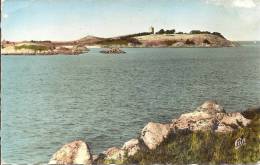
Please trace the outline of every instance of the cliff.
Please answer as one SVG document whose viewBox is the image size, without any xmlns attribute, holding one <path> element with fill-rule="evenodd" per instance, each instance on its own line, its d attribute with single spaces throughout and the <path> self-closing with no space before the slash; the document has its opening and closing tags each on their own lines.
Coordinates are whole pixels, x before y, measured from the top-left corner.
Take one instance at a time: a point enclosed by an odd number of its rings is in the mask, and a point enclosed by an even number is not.
<svg viewBox="0 0 260 165">
<path fill-rule="evenodd" d="M 154 34 L 156 35 L 152 35 L 135 37 L 140 43 L 146 47 L 231 47 L 235 46 L 232 42 L 220 36 L 211 34 L 174 34 L 170 35 L 164 34 Z"/>
<path fill-rule="evenodd" d="M 179 118 L 175 119 L 168 123 L 163 124 L 150 122 L 141 130 L 139 137 L 130 140 L 121 147 L 112 147 L 97 155 L 92 155 L 91 151 L 87 143 L 83 141 L 75 141 L 65 145 L 52 156 L 49 164 L 169 164 L 212 163 L 226 163 L 230 164 L 239 163 L 255 163 L 260 160 L 259 138 L 260 130 L 260 108 L 249 109 L 243 112 L 226 112 L 222 106 L 213 101 L 207 101 L 192 112 L 183 114 Z"/>
</svg>

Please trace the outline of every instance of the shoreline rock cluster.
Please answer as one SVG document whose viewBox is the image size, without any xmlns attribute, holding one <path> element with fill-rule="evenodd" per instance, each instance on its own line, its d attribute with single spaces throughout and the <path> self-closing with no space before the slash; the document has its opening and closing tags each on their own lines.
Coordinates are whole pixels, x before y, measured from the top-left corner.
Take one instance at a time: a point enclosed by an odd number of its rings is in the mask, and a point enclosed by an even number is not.
<svg viewBox="0 0 260 165">
<path fill-rule="evenodd" d="M 233 112 L 227 113 L 222 106 L 218 104 L 214 101 L 206 101 L 194 111 L 189 113 L 182 114 L 179 118 L 173 120 L 169 123 L 164 124 L 160 123 L 149 122 L 141 131 L 141 135 L 137 139 L 132 139 L 124 143 L 123 147 L 112 147 L 108 149 L 102 153 L 98 155 L 92 155 L 87 143 L 82 141 L 76 141 L 69 143 L 65 145 L 53 155 L 49 163 L 50 164 L 109 164 L 113 163 L 120 164 L 127 162 L 129 163 L 128 158 L 133 157 L 139 153 L 156 152 L 159 147 L 163 144 L 168 142 L 170 138 L 178 135 L 183 133 L 210 132 L 210 133 L 222 136 L 239 130 L 245 128 L 253 121 L 253 117 L 258 113 L 259 115 L 260 108 L 256 108 L 255 110 L 251 111 L 237 112 Z M 131 163 L 141 163 L 139 162 L 130 162 Z M 157 161 L 152 163 L 158 163 Z M 175 140 L 173 137 L 173 141 Z"/>
<path fill-rule="evenodd" d="M 126 52 L 118 48 L 108 48 L 110 49 L 100 51 L 100 53 L 109 54 L 122 54 L 126 53 Z"/>
</svg>

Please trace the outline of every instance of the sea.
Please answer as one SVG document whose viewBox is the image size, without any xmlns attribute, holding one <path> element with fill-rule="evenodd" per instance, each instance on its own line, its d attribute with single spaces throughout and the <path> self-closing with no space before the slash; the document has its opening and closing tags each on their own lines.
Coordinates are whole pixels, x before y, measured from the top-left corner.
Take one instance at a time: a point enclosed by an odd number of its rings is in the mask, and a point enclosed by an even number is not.
<svg viewBox="0 0 260 165">
<path fill-rule="evenodd" d="M 63 55 L 47 56 L 1 56 L 1 159 L 6 163 L 47 163 L 55 152 L 66 143 L 76 140 L 84 140 L 89 144 L 92 152 L 97 154 L 113 146 L 121 147 L 126 140 L 138 137 L 142 128 L 150 121 L 166 123 L 184 113 L 190 112 L 207 100 L 214 100 L 223 106 L 227 112 L 242 111 L 248 108 L 260 105 L 260 42 L 240 42 L 241 46 L 232 48 L 125 48 L 126 54 L 110 55 L 98 53 L 101 49 L 92 49 L 87 53 L 76 56 Z"/>
</svg>

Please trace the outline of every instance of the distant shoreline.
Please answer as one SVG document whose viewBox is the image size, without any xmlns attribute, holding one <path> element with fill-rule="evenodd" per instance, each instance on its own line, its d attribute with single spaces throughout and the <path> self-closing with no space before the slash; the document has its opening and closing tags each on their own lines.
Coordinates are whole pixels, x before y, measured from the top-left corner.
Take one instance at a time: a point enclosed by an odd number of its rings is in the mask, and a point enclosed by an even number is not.
<svg viewBox="0 0 260 165">
<path fill-rule="evenodd" d="M 235 47 L 239 46 L 239 42 L 233 42 L 228 40 L 219 33 L 215 32 L 214 33 L 206 32 L 186 34 L 155 34 L 147 32 L 142 32 L 144 33 L 140 33 L 123 36 L 108 38 L 103 38 L 92 36 L 87 36 L 78 40 L 72 41 L 64 41 L 60 42 L 54 41 L 24 41 L 20 42 L 2 41 L 1 46 L 1 55 L 55 55 L 59 54 L 70 55 L 76 55 L 88 52 L 90 50 L 87 48 L 216 48 L 231 47 Z"/>
</svg>

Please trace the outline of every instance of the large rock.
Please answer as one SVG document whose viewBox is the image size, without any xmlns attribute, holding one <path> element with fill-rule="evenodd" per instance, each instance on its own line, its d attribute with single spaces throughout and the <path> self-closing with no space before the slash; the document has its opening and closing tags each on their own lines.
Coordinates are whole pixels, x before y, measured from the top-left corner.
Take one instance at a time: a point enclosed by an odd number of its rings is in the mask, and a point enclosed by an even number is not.
<svg viewBox="0 0 260 165">
<path fill-rule="evenodd" d="M 214 115 L 212 115 L 204 111 L 194 111 L 194 112 L 183 114 L 177 119 L 172 122 L 171 127 L 172 128 L 176 130 L 187 130 L 194 131 L 203 130 L 201 131 L 211 130 L 215 128 L 217 122 Z"/>
<path fill-rule="evenodd" d="M 227 125 L 233 126 L 237 126 L 238 128 L 247 126 L 251 121 L 251 120 L 245 118 L 241 113 L 237 112 L 232 112 L 234 113 L 229 113 L 225 115 L 224 116 L 222 119 L 221 121 L 220 119 L 220 123 Z"/>
<path fill-rule="evenodd" d="M 223 107 L 218 104 L 214 101 L 207 101 L 197 108 L 194 112 L 183 114 L 177 119 L 173 120 L 171 127 L 172 128 L 176 130 L 180 130 L 201 131 L 212 131 L 224 133 L 227 133 L 236 129 L 246 126 L 250 123 L 251 120 L 245 118 L 241 113 L 237 112 L 231 113 L 227 113 L 225 112 Z"/>
<path fill-rule="evenodd" d="M 49 164 L 82 164 L 87 165 L 92 164 L 92 156 L 90 150 L 88 146 L 85 142 L 81 141 L 75 141 L 65 145 L 59 150 L 54 154 L 49 162 Z"/>
<path fill-rule="evenodd" d="M 205 102 L 195 110 L 198 110 L 196 111 L 206 112 L 210 114 L 222 113 L 226 113 L 225 112 L 224 108 L 215 101 L 210 100 Z"/>
<path fill-rule="evenodd" d="M 144 148 L 138 139 L 132 139 L 124 143 L 123 147 L 121 148 L 126 151 L 128 156 L 132 156 L 134 155 L 139 151 Z"/>
<path fill-rule="evenodd" d="M 141 133 L 141 138 L 144 142 L 147 147 L 152 150 L 157 148 L 156 147 L 158 146 L 169 136 L 170 132 L 170 124 L 164 124 L 149 122 L 143 129 Z"/>
<path fill-rule="evenodd" d="M 123 160 L 125 157 L 125 150 L 115 147 L 112 147 L 110 148 L 103 152 L 103 153 L 105 156 L 105 160 Z"/>
</svg>

